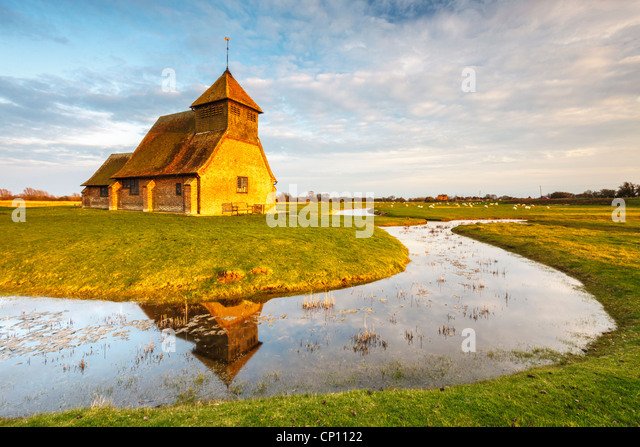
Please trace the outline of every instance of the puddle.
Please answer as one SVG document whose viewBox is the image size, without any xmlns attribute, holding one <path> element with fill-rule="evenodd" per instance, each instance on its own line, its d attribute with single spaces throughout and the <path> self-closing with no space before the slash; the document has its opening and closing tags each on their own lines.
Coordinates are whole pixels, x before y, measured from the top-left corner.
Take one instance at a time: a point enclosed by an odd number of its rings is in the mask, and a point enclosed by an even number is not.
<svg viewBox="0 0 640 447">
<path fill-rule="evenodd" d="M 226 307 L 216 303 L 172 307 L 110 302 L 20 297 L 0 298 L 0 416 L 16 416 L 110 403 L 119 407 L 156 406 L 184 400 L 247 397 L 312 392 L 334 392 L 357 388 L 437 387 L 480 380 L 506 374 L 551 361 L 557 353 L 578 352 L 601 333 L 614 328 L 614 323 L 596 300 L 581 290 L 580 283 L 561 273 L 506 251 L 453 234 L 450 229 L 462 222 L 434 223 L 406 228 L 392 227 L 385 229 L 408 247 L 412 261 L 404 272 L 374 283 L 325 293 L 276 298 L 262 304 L 244 301 Z M 469 329 L 475 333 L 475 352 L 463 352 L 463 347 L 470 347 Z"/>
</svg>

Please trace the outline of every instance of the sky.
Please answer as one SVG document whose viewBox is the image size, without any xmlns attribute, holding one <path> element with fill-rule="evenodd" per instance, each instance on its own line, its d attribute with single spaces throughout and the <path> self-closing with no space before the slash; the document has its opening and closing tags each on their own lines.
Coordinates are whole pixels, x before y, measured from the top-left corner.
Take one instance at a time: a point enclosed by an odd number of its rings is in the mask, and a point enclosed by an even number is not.
<svg viewBox="0 0 640 447">
<path fill-rule="evenodd" d="M 578 192 L 616 187 L 625 181 L 640 182 L 640 1 L 498 1 L 262 1 L 63 1 L 49 2 L 0 0 L 0 187 L 18 193 L 28 186 L 58 195 L 75 193 L 111 153 L 133 151 L 159 116 L 183 111 L 226 70 L 226 37 L 230 37 L 229 70 L 260 107 L 259 135 L 280 191 L 348 192 L 403 197 L 492 194 L 532 197 L 557 191 Z"/>
</svg>

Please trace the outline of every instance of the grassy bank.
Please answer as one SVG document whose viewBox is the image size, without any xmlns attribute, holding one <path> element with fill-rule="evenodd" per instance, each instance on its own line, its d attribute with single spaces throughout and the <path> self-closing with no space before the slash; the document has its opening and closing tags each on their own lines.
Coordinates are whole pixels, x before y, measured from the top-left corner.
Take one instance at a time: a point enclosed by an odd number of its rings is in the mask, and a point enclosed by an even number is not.
<svg viewBox="0 0 640 447">
<path fill-rule="evenodd" d="M 317 291 L 357 284 L 385 277 L 403 270 L 408 259 L 406 249 L 395 239 L 382 230 L 376 228 L 372 237 L 356 239 L 355 228 L 269 228 L 264 216 L 189 217 L 180 215 L 96 210 L 59 207 L 28 208 L 25 223 L 14 223 L 11 219 L 12 208 L 0 208 L 1 256 L 0 263 L 0 293 L 6 295 L 25 295 L 59 297 L 95 298 L 112 300 L 205 301 L 240 297 L 244 298 L 286 293 Z"/>
<path fill-rule="evenodd" d="M 99 408 L 36 416 L 24 419 L 0 420 L 0 425 L 104 425 L 303 426 L 633 426 L 640 425 L 640 236 L 640 209 L 637 201 L 628 203 L 626 223 L 612 223 L 610 206 L 569 207 L 546 210 L 526 215 L 531 223 L 524 225 L 495 224 L 458 227 L 457 232 L 510 250 L 564 271 L 583 282 L 587 291 L 593 294 L 616 321 L 618 329 L 600 338 L 584 356 L 567 356 L 558 364 L 488 381 L 437 390 L 411 390 L 357 391 L 334 394 L 297 396 L 237 401 L 194 403 L 155 409 L 127 409 Z M 472 211 L 415 208 L 412 217 L 419 219 L 484 217 Z M 495 217 L 525 217 L 512 215 L 504 206 L 505 214 L 496 211 Z"/>
</svg>

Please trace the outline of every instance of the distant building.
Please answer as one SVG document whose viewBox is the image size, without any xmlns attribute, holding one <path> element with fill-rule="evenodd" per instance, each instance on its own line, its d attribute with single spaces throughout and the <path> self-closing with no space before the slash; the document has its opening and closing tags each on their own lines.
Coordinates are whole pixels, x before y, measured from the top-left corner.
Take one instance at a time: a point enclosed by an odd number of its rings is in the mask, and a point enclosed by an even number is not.
<svg viewBox="0 0 640 447">
<path fill-rule="evenodd" d="M 160 117 L 149 131 L 133 154 L 113 154 L 84 186 L 83 195 L 83 208 L 105 208 L 105 199 L 109 210 L 124 210 L 216 215 L 228 212 L 265 212 L 274 201 L 268 194 L 275 192 L 275 180 L 258 136 L 258 115 L 263 112 L 241 87 L 228 70 L 191 105 L 191 110 Z M 115 160 L 109 161 L 115 155 L 129 155 L 128 159 L 113 173 L 111 167 L 115 165 Z M 96 188 L 99 188 L 100 198 L 96 198 Z"/>
<path fill-rule="evenodd" d="M 441 194 L 437 196 L 436 201 L 447 201 L 449 200 L 448 195 L 444 194 Z"/>
</svg>

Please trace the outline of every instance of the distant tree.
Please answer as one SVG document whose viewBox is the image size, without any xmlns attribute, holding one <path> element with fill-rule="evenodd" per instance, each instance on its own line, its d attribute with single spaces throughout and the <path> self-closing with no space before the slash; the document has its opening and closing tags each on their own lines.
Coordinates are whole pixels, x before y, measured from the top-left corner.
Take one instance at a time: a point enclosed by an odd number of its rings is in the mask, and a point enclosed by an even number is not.
<svg viewBox="0 0 640 447">
<path fill-rule="evenodd" d="M 0 187 L 0 199 L 4 200 L 16 198 L 21 198 L 27 200 L 52 201 L 77 201 L 81 200 L 81 194 L 76 192 L 69 195 L 56 196 L 43 190 L 38 190 L 27 186 L 22 193 L 17 195 L 6 189 Z"/>
<path fill-rule="evenodd" d="M 56 200 L 61 201 L 77 201 L 81 200 L 81 195 L 78 193 L 73 193 L 70 195 L 60 196 L 56 197 Z"/>
<path fill-rule="evenodd" d="M 624 182 L 618 189 L 616 193 L 616 197 L 635 197 L 640 191 L 640 185 L 635 185 L 630 182 Z"/>
<path fill-rule="evenodd" d="M 603 198 L 614 198 L 616 194 L 616 191 L 612 189 L 601 189 L 597 194 L 598 197 Z"/>
<path fill-rule="evenodd" d="M 587 190 L 582 193 L 577 195 L 577 197 L 584 198 L 591 198 L 596 197 L 596 193 L 595 192 L 590 190 Z"/>
<path fill-rule="evenodd" d="M 573 198 L 575 195 L 573 193 L 565 192 L 554 192 L 549 195 L 549 197 L 552 199 L 558 199 Z"/>
<path fill-rule="evenodd" d="M 28 187 L 26 187 L 21 195 L 22 198 L 26 200 L 54 200 L 55 198 L 53 195 L 45 191 Z"/>
</svg>

